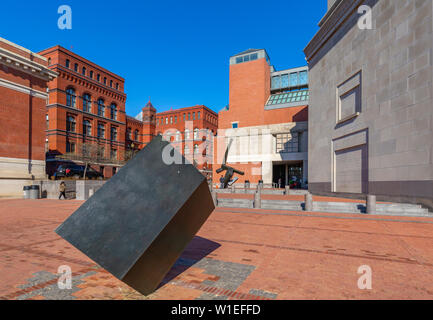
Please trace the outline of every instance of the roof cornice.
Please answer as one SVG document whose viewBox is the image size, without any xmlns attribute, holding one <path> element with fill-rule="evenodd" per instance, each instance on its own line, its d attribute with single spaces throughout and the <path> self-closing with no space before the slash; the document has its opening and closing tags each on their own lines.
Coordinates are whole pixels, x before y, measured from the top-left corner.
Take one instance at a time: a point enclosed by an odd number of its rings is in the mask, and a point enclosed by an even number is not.
<svg viewBox="0 0 433 320">
<path fill-rule="evenodd" d="M 0 48 L 0 62 L 8 66 L 21 71 L 27 73 L 31 75 L 48 81 L 53 79 L 58 76 L 58 73 L 52 70 L 45 66 L 20 55 L 3 48 Z"/>
<path fill-rule="evenodd" d="M 331 8 L 325 15 L 322 19 L 319 24 L 320 28 L 319 30 L 305 48 L 304 51 L 306 58 L 307 62 L 310 62 L 315 55 L 323 46 L 329 39 L 341 26 L 344 22 L 364 0 L 337 0 Z"/>
</svg>

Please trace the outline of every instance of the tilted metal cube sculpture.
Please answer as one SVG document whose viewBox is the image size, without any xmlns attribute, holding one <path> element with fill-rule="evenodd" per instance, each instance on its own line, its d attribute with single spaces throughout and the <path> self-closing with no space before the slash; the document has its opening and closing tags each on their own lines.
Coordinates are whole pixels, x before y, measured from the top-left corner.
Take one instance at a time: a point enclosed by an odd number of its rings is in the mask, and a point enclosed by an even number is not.
<svg viewBox="0 0 433 320">
<path fill-rule="evenodd" d="M 166 164 L 162 158 L 164 148 L 173 148 L 158 135 L 87 201 L 56 229 L 57 234 L 66 240 L 116 277 L 141 293 L 146 295 L 154 291 L 214 209 L 214 206 L 206 179 L 195 167 L 178 154 L 178 158 L 182 158 L 183 164 Z"/>
</svg>

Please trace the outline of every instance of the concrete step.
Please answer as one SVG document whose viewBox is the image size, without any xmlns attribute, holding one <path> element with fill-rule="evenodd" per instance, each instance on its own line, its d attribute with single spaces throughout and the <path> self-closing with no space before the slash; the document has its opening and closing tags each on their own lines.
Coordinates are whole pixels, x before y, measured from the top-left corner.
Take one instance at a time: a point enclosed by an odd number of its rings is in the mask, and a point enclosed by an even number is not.
<svg viewBox="0 0 433 320">
<path fill-rule="evenodd" d="M 261 200 L 261 208 L 264 209 L 286 210 L 293 211 L 303 211 L 304 205 L 302 201 L 293 201 L 273 200 Z"/>
<path fill-rule="evenodd" d="M 254 203 L 252 199 L 240 199 L 222 198 L 218 198 L 218 207 L 223 207 L 242 208 L 253 208 L 253 205 Z"/>
</svg>

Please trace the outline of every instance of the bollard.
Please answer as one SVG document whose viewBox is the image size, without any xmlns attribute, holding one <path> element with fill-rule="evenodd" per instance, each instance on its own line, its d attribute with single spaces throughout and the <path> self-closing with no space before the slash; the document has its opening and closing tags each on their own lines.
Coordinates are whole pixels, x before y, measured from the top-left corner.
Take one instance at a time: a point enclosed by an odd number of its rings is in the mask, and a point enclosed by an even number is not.
<svg viewBox="0 0 433 320">
<path fill-rule="evenodd" d="M 291 186 L 287 185 L 285 187 L 285 194 L 288 195 L 290 194 L 290 187 Z"/>
<path fill-rule="evenodd" d="M 305 195 L 305 211 L 312 212 L 313 210 L 313 199 L 312 194 L 308 193 L 306 194 Z"/>
<path fill-rule="evenodd" d="M 367 214 L 375 214 L 376 212 L 376 196 L 374 195 L 367 195 L 366 208 L 367 206 Z"/>
<path fill-rule="evenodd" d="M 213 190 L 211 193 L 212 195 L 213 202 L 215 207 L 217 207 L 218 202 L 217 193 L 217 192 Z"/>
<path fill-rule="evenodd" d="M 261 208 L 261 192 L 260 187 L 255 194 L 254 197 L 254 208 L 259 208 L 257 209 Z"/>
</svg>

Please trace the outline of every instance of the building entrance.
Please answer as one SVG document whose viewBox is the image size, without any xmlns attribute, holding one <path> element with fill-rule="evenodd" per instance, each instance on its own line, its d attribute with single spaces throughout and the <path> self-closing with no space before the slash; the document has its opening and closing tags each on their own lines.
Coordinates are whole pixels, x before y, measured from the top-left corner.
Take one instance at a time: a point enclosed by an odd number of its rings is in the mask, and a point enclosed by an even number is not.
<svg viewBox="0 0 433 320">
<path fill-rule="evenodd" d="M 291 188 L 300 188 L 305 181 L 302 181 L 303 177 L 303 162 L 291 162 L 289 163 L 278 163 L 273 165 L 273 183 L 274 187 L 280 188 L 284 188 L 286 185 L 290 185 Z"/>
</svg>

